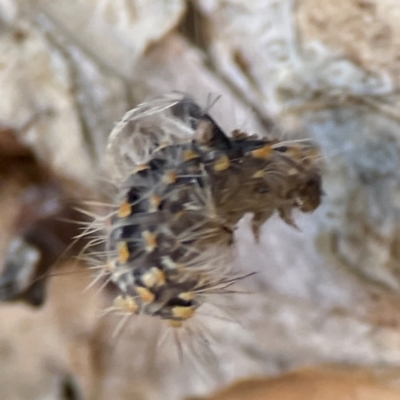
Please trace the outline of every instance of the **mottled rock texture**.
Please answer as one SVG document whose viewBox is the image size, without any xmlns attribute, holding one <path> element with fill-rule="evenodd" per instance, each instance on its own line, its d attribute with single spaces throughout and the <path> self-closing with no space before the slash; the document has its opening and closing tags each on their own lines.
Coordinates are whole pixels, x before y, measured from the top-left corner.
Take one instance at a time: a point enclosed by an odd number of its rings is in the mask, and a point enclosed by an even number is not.
<svg viewBox="0 0 400 400">
<path fill-rule="evenodd" d="M 400 333 L 399 224 L 400 216 L 399 97 L 398 84 L 400 4 L 395 0 L 246 0 L 147 1 L 143 0 L 31 0 L 0 0 L 0 251 L 2 257 L 17 229 L 15 222 L 21 197 L 27 188 L 36 183 L 18 157 L 28 149 L 72 199 L 102 199 L 105 172 L 104 149 L 109 132 L 126 111 L 149 97 L 174 90 L 189 92 L 203 105 L 222 95 L 210 111 L 228 133 L 235 128 L 258 134 L 286 138 L 313 138 L 321 148 L 325 197 L 322 206 L 312 215 L 296 216 L 299 232 L 274 217 L 263 226 L 259 245 L 254 240 L 246 218 L 238 229 L 236 267 L 245 272 L 259 271 L 237 289 L 247 292 L 217 299 L 217 307 L 207 310 L 191 332 L 161 334 L 157 322 L 132 318 L 117 337 L 112 337 L 119 317 L 100 317 L 110 300 L 96 285 L 85 291 L 91 273 L 71 262 L 53 271 L 44 308 L 35 310 L 24 304 L 0 304 L 0 400 L 73 399 L 181 399 L 188 395 L 205 395 L 239 377 L 276 375 L 305 364 L 341 363 L 372 367 L 383 365 L 393 369 L 400 365 Z M 180 358 L 176 343 L 181 343 L 184 357 Z M 15 135 L 17 143 L 5 135 Z"/>
</svg>

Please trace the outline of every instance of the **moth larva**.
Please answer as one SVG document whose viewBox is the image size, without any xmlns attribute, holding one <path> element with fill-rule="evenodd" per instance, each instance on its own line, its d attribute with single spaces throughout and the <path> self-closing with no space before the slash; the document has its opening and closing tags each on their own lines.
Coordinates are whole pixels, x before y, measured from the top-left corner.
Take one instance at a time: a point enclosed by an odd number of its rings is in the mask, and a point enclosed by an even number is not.
<svg viewBox="0 0 400 400">
<path fill-rule="evenodd" d="M 111 134 L 108 149 L 108 160 L 115 177 L 117 189 L 116 204 L 106 222 L 106 269 L 120 293 L 115 301 L 115 308 L 129 313 L 156 316 L 168 321 L 175 327 L 192 317 L 210 293 L 221 292 L 239 278 L 232 276 L 228 254 L 232 245 L 235 226 L 246 213 L 253 213 L 253 232 L 258 237 L 260 227 L 276 210 L 286 223 L 293 224 L 291 212 L 295 207 L 304 212 L 311 212 L 319 205 L 321 194 L 321 178 L 315 161 L 318 155 L 314 146 L 309 142 L 262 139 L 234 130 L 229 138 L 206 112 L 187 96 L 177 100 L 163 99 L 141 105 L 127 113 Z"/>
</svg>

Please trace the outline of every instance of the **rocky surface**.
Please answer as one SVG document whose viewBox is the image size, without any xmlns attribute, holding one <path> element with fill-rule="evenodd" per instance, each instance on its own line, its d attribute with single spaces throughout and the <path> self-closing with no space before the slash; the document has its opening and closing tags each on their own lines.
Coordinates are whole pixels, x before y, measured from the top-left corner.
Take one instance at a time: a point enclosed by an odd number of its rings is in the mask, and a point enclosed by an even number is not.
<svg viewBox="0 0 400 400">
<path fill-rule="evenodd" d="M 247 293 L 218 298 L 186 332 L 170 333 L 153 321 L 132 319 L 117 337 L 112 335 L 119 318 L 98 316 L 110 301 L 98 287 L 84 290 L 91 278 L 81 269 L 71 275 L 72 264 L 64 266 L 50 282 L 48 299 L 43 309 L 35 310 L 20 304 L 0 305 L 0 399 L 93 399 L 180 399 L 187 395 L 205 394 L 237 378 L 258 375 L 276 375 L 305 364 L 339 363 L 396 368 L 400 365 L 399 300 L 399 173 L 398 58 L 400 35 L 397 24 L 400 8 L 396 0 L 341 1 L 287 0 L 216 1 L 212 0 L 153 2 L 131 0 L 51 1 L 0 0 L 0 136 L 1 156 L 14 157 L 20 146 L 4 138 L 4 132 L 12 132 L 75 198 L 101 198 L 105 143 L 112 126 L 126 111 L 149 97 L 174 90 L 190 92 L 203 104 L 209 104 L 209 94 L 222 96 L 211 112 L 227 131 L 236 128 L 282 138 L 314 138 L 323 153 L 325 198 L 322 206 L 312 215 L 296 217 L 300 232 L 273 218 L 263 228 L 260 244 L 255 243 L 245 219 L 238 230 L 236 267 L 245 272 L 259 271 L 239 288 Z M 2 164 L 0 192 L 0 248 L 3 255 L 13 233 L 21 193 L 33 182 L 15 161 L 14 173 Z M 177 343 L 181 343 L 184 356 L 181 360 Z"/>
</svg>

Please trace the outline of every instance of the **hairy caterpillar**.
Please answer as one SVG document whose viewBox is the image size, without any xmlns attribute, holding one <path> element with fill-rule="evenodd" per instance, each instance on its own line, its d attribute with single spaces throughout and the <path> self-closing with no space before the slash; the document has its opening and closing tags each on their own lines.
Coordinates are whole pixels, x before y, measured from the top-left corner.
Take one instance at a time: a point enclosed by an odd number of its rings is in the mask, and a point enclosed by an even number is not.
<svg viewBox="0 0 400 400">
<path fill-rule="evenodd" d="M 316 163 L 317 151 L 309 141 L 279 141 L 252 136 L 234 130 L 229 138 L 210 116 L 190 98 L 171 99 L 166 97 L 150 103 L 144 103 L 126 114 L 121 122 L 117 124 L 110 136 L 107 153 L 108 165 L 114 176 L 117 191 L 114 207 L 102 223 L 105 225 L 105 252 L 107 259 L 102 270 L 116 286 L 119 292 L 112 308 L 129 314 L 139 314 L 158 317 L 177 327 L 192 316 L 210 293 L 222 293 L 241 276 L 232 276 L 228 254 L 233 242 L 233 232 L 238 221 L 247 213 L 253 213 L 253 231 L 257 239 L 262 225 L 276 210 L 285 222 L 294 225 L 290 214 L 295 207 L 304 212 L 311 212 L 319 205 L 321 194 L 321 179 Z"/>
</svg>

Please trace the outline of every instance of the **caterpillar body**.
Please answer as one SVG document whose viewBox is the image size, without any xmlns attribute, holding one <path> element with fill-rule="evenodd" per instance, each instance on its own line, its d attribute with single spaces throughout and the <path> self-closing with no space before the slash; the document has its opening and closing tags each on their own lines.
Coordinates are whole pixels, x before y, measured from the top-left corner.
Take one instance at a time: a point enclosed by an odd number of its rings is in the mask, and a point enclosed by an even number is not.
<svg viewBox="0 0 400 400">
<path fill-rule="evenodd" d="M 251 136 L 237 130 L 228 137 L 212 118 L 188 96 L 174 101 L 164 99 L 152 104 L 143 104 L 127 114 L 110 135 L 108 150 L 108 159 L 117 181 L 116 205 L 108 218 L 106 233 L 106 271 L 120 292 L 114 302 L 113 308 L 124 312 L 158 317 L 177 327 L 193 316 L 209 294 L 222 292 L 237 280 L 230 269 L 229 250 L 233 246 L 235 225 L 247 213 L 253 213 L 253 232 L 258 237 L 260 226 L 276 211 L 288 224 L 294 224 L 291 215 L 292 209 L 297 208 L 304 212 L 311 212 L 319 205 L 321 194 L 321 178 L 316 163 L 317 151 L 310 142 L 280 141 Z"/>
</svg>

